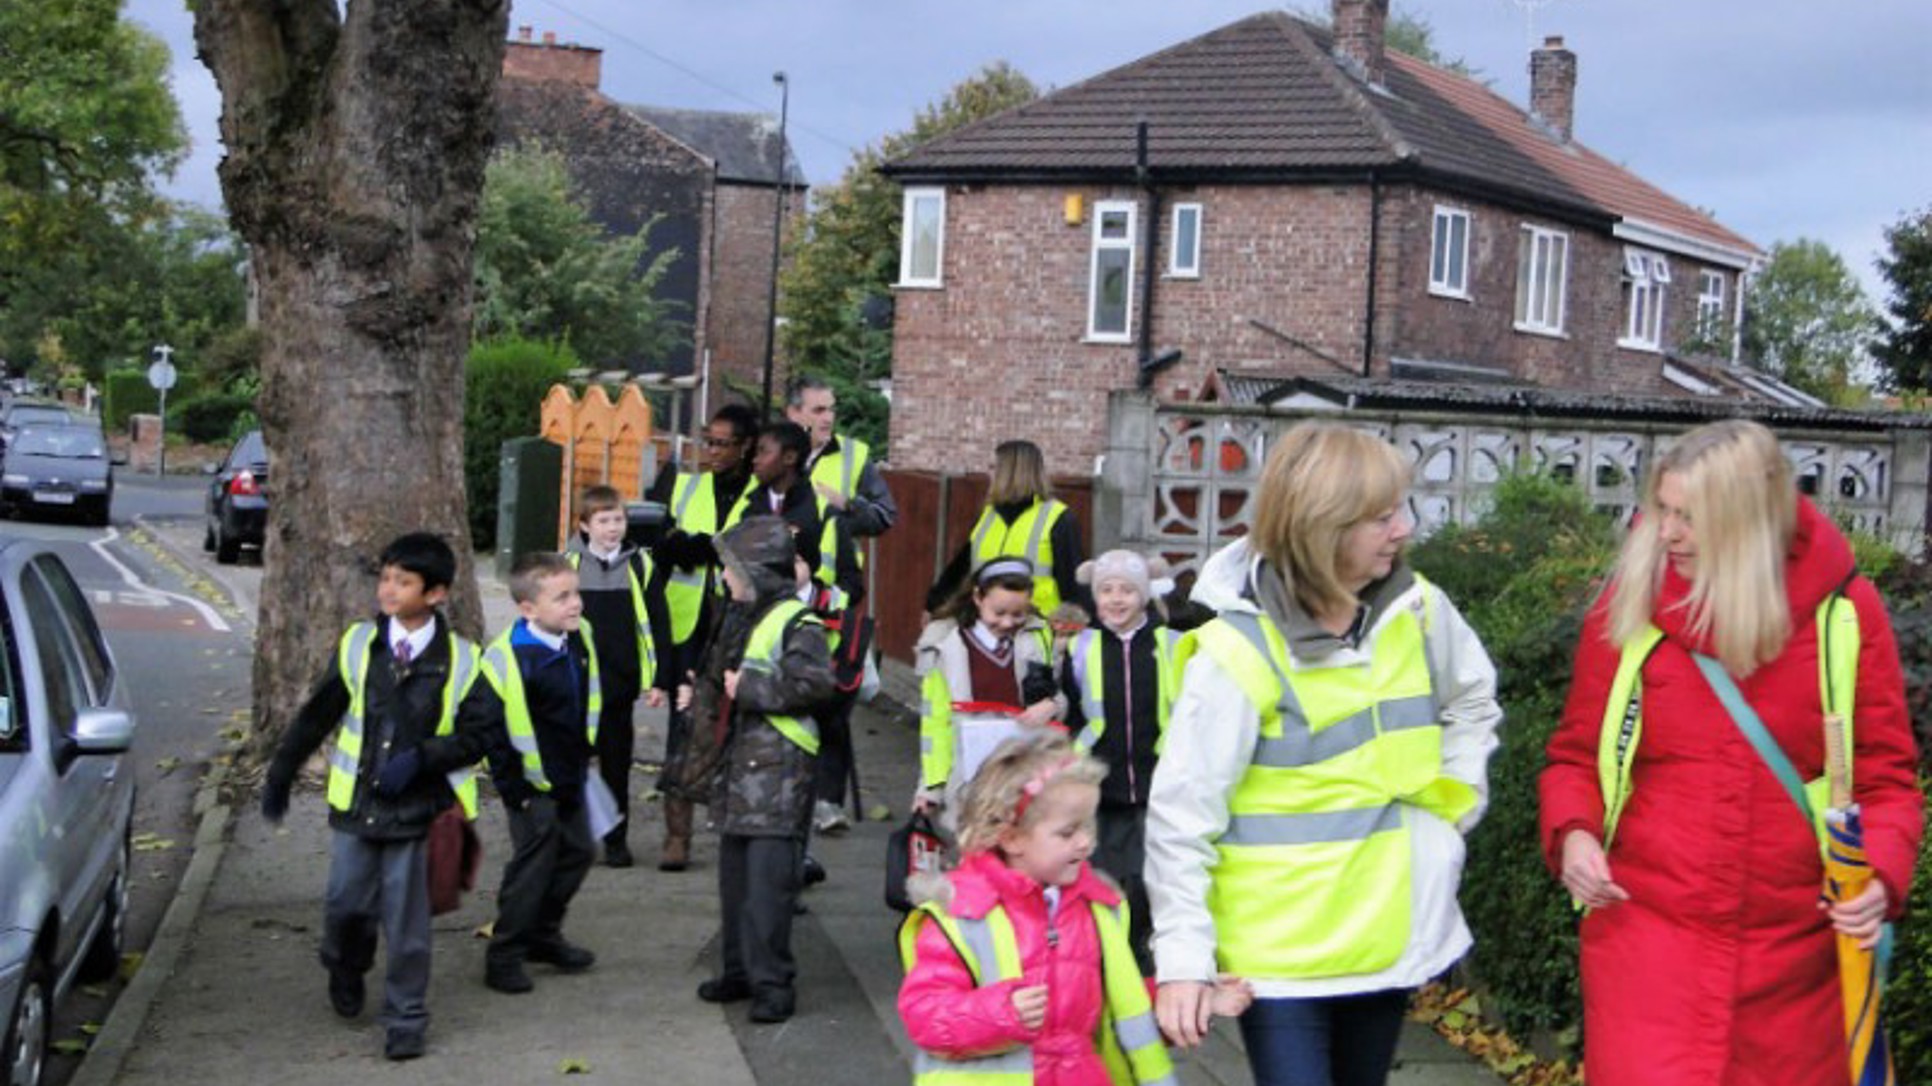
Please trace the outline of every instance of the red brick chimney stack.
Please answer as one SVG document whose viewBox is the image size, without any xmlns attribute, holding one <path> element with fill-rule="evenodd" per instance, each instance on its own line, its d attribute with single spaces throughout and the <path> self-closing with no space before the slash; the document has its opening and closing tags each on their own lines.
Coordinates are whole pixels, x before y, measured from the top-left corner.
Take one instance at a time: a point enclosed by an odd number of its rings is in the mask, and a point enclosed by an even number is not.
<svg viewBox="0 0 1932 1086">
<path fill-rule="evenodd" d="M 1389 9 L 1389 0 L 1333 0 L 1332 11 L 1336 56 L 1353 74 L 1376 87 L 1383 83 L 1386 68 L 1385 51 L 1385 30 Z"/>
<path fill-rule="evenodd" d="M 540 82 L 564 82 L 592 90 L 600 88 L 602 49 L 570 43 L 558 44 L 555 32 L 544 32 L 540 43 L 532 41 L 532 27 L 518 27 L 517 37 L 506 44 L 503 73 L 505 77 Z"/>
<path fill-rule="evenodd" d="M 1576 53 L 1565 49 L 1562 36 L 1548 36 L 1541 47 L 1533 50 L 1530 60 L 1531 91 L 1530 110 L 1533 116 L 1543 122 L 1561 142 L 1568 143 L 1572 139 L 1577 71 Z"/>
</svg>

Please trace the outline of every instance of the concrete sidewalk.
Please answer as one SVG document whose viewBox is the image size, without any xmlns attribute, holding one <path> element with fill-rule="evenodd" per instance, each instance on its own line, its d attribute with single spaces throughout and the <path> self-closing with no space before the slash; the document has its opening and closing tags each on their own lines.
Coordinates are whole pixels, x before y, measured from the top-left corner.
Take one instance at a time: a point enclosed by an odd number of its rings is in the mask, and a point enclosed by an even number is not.
<svg viewBox="0 0 1932 1086">
<path fill-rule="evenodd" d="M 191 1082 L 201 1086 L 256 1086 L 263 1081 L 334 1086 L 371 1076 L 399 1083 L 522 1083 L 578 1072 L 590 1081 L 717 1084 L 850 1083 L 878 1086 L 910 1080 L 909 1049 L 893 1008 L 900 972 L 894 936 L 897 919 L 881 902 L 884 841 L 895 822 L 870 820 L 812 846 L 831 878 L 805 895 L 810 911 L 797 924 L 800 1014 L 779 1028 L 750 1025 L 742 1005 L 723 1009 L 697 1001 L 694 988 L 716 967 L 715 836 L 700 832 L 693 870 L 669 875 L 654 870 L 661 825 L 648 771 L 633 776 L 636 868 L 595 867 L 573 906 L 565 932 L 600 956 L 594 970 L 572 977 L 533 965 L 536 992 L 513 998 L 481 986 L 483 946 L 473 930 L 493 917 L 495 890 L 508 849 L 503 813 L 489 800 L 478 825 L 487 849 L 478 885 L 459 912 L 437 919 L 428 1057 L 405 1064 L 386 1063 L 373 1011 L 379 1005 L 381 958 L 370 976 L 370 1012 L 351 1022 L 332 1014 L 316 957 L 329 837 L 318 777 L 301 788 L 282 828 L 261 820 L 253 787 L 231 790 L 236 810 L 211 813 L 209 878 L 199 914 L 150 951 L 151 962 L 173 962 L 172 975 L 149 979 L 151 1006 L 117 1008 L 114 1016 L 147 1014 L 138 1034 L 111 1021 L 75 1081 L 82 1084 Z M 883 803 L 901 814 L 916 775 L 916 719 L 884 697 L 854 714 L 854 733 L 868 806 Z M 1421 1026 L 1410 1026 L 1403 1039 L 1395 1086 L 1494 1086 L 1499 1080 Z M 1221 1027 L 1205 1048 L 1181 1061 L 1183 1082 L 1232 1086 L 1251 1082 L 1232 1029 Z M 489 629 L 499 631 L 513 613 L 506 593 L 484 567 L 482 590 Z M 639 762 L 654 764 L 662 748 L 662 713 L 639 710 Z M 203 561 L 192 529 L 162 523 L 148 527 L 191 561 Z M 252 612 L 245 578 L 218 569 Z"/>
</svg>

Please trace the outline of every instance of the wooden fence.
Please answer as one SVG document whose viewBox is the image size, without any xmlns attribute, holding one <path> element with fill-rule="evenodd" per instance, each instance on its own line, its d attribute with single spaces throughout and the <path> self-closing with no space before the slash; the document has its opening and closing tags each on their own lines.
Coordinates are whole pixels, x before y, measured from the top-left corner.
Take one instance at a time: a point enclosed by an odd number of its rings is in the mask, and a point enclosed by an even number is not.
<svg viewBox="0 0 1932 1086">
<path fill-rule="evenodd" d="M 557 544 L 562 548 L 575 524 L 574 497 L 588 486 L 603 484 L 616 488 L 628 501 L 642 500 L 660 457 L 654 438 L 652 407 L 638 386 L 626 385 L 614 404 L 602 386 L 593 386 L 579 399 L 564 385 L 553 385 L 541 404 L 539 435 L 564 449 Z"/>
</svg>

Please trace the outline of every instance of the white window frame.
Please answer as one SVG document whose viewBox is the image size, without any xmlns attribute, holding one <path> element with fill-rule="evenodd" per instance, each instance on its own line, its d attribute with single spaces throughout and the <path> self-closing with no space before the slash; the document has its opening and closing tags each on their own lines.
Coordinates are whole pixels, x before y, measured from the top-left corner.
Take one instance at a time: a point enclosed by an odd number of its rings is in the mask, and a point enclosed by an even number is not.
<svg viewBox="0 0 1932 1086">
<path fill-rule="evenodd" d="M 1514 329 L 1527 333 L 1556 336 L 1563 336 L 1566 306 L 1569 236 L 1566 232 L 1524 224 L 1519 246 Z"/>
<path fill-rule="evenodd" d="M 1170 235 L 1168 277 L 1179 279 L 1199 279 L 1201 272 L 1202 227 L 1204 220 L 1203 205 L 1197 202 L 1175 203 L 1170 221 Z M 1193 220 L 1192 244 L 1189 252 L 1183 253 L 1181 245 L 1181 222 L 1185 215 L 1191 215 Z"/>
<path fill-rule="evenodd" d="M 903 194 L 901 234 L 900 277 L 897 286 L 930 289 L 943 288 L 946 208 L 946 195 L 944 187 L 907 187 Z M 916 212 L 920 204 L 926 201 L 936 201 L 936 241 L 930 275 L 919 275 L 913 265 L 914 245 L 916 237 L 914 226 Z"/>
<path fill-rule="evenodd" d="M 1432 223 L 1429 294 L 1464 300 L 1471 300 L 1468 282 L 1473 221 L 1471 214 L 1465 209 L 1435 204 Z M 1459 223 L 1461 227 L 1459 240 L 1453 233 L 1453 227 Z M 1451 232 L 1445 235 L 1446 226 Z"/>
<path fill-rule="evenodd" d="M 1092 342 L 1131 343 L 1134 317 L 1134 287 L 1137 258 L 1136 243 L 1138 204 L 1133 201 L 1097 201 L 1094 206 L 1089 268 L 1087 340 Z M 1125 281 L 1123 327 L 1118 331 L 1102 331 L 1095 328 L 1099 298 L 1101 255 L 1105 253 L 1123 249 L 1128 253 Z M 1122 213 L 1126 216 L 1125 239 L 1103 237 L 1103 229 L 1109 215 Z"/>
<path fill-rule="evenodd" d="M 1697 298 L 1697 328 L 1701 337 L 1707 340 L 1715 340 L 1723 328 L 1727 287 L 1727 277 L 1723 271 L 1706 268 L 1699 271 L 1699 290 Z"/>
<path fill-rule="evenodd" d="M 1628 349 L 1661 352 L 1667 289 L 1671 279 L 1668 261 L 1662 254 L 1627 247 L 1624 253 L 1622 283 L 1625 296 L 1625 324 L 1617 345 Z"/>
</svg>

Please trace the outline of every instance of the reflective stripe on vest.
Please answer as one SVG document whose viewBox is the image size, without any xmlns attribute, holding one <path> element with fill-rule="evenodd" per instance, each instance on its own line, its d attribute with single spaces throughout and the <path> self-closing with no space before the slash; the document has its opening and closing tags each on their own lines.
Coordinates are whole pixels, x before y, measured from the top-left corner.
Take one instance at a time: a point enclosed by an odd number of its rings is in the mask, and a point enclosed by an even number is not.
<svg viewBox="0 0 1932 1086">
<path fill-rule="evenodd" d="M 1607 852 L 1614 839 L 1616 827 L 1633 791 L 1632 773 L 1642 733 L 1642 668 L 1665 635 L 1656 626 L 1648 626 L 1623 646 L 1600 727 L 1598 758 L 1599 787 L 1604 800 L 1603 845 Z M 1856 606 L 1841 593 L 1835 592 L 1818 606 L 1815 616 L 1818 644 L 1820 704 L 1826 716 L 1837 718 L 1846 752 L 1853 751 L 1857 671 L 1862 642 Z M 1829 781 L 1822 775 L 1804 785 L 1815 814 L 1829 806 Z M 1826 837 L 1822 824 L 1816 826 L 1822 851 Z"/>
<path fill-rule="evenodd" d="M 1208 905 L 1220 934 L 1222 969 L 1249 975 L 1304 979 L 1378 972 L 1398 959 L 1410 936 L 1410 848 L 1407 805 L 1419 806 L 1453 822 L 1475 805 L 1474 788 L 1441 775 L 1441 735 L 1424 642 L 1429 603 L 1426 583 L 1417 601 L 1379 620 L 1364 664 L 1296 667 L 1274 622 L 1256 613 L 1228 612 L 1195 633 L 1198 644 L 1241 689 L 1260 716 L 1259 738 L 1229 804 L 1229 827 L 1215 842 L 1220 859 L 1214 868 Z"/>
<path fill-rule="evenodd" d="M 1034 568 L 1033 606 L 1042 614 L 1051 614 L 1061 602 L 1058 585 L 1054 577 L 1050 538 L 1051 528 L 1068 508 L 1054 499 L 1038 499 L 1009 524 L 989 505 L 983 510 L 971 534 L 972 567 L 976 570 L 991 560 L 1001 557 L 1024 557 Z M 1014 545 L 1015 538 L 1025 540 L 1023 551 Z"/>
<path fill-rule="evenodd" d="M 795 619 L 801 623 L 821 624 L 799 600 L 787 598 L 775 604 L 758 623 L 748 640 L 741 667 L 745 670 L 776 676 L 783 651 L 783 636 Z M 817 723 L 811 716 L 800 718 L 788 715 L 768 714 L 765 719 L 784 736 L 809 754 L 817 755 L 820 744 Z"/>
<path fill-rule="evenodd" d="M 1173 1068 L 1161 1038 L 1144 982 L 1128 941 L 1125 910 L 1090 901 L 1100 948 L 1104 1009 L 1096 1043 L 1113 1082 L 1127 1086 L 1176 1086 Z M 902 964 L 909 973 L 917 961 L 916 942 L 921 925 L 929 920 L 937 923 L 979 987 L 1021 977 L 1024 971 L 1012 923 L 1003 906 L 996 905 L 983 919 L 953 917 L 936 903 L 926 902 L 915 909 L 901 926 L 899 937 Z M 1025 1046 L 982 1058 L 950 1059 L 917 1049 L 914 1060 L 915 1086 L 987 1086 L 1033 1082 L 1032 1050 Z M 988 960 L 995 965 L 990 977 L 984 968 Z"/>
<path fill-rule="evenodd" d="M 673 523 L 679 530 L 692 535 L 715 535 L 718 531 L 715 483 L 709 473 L 695 474 L 679 473 L 675 482 L 671 509 Z M 674 641 L 682 645 L 692 637 L 702 611 L 705 584 L 710 577 L 711 567 L 704 564 L 688 570 L 673 565 L 669 568 L 665 589 L 665 599 Z"/>
<path fill-rule="evenodd" d="M 1072 645 L 1069 656 L 1085 722 L 1080 733 L 1072 738 L 1079 750 L 1091 752 L 1105 731 L 1103 644 L 1099 630 L 1090 627 L 1079 632 Z M 1157 736 L 1155 750 L 1158 754 L 1164 748 L 1165 734 L 1178 684 L 1178 649 L 1183 635 L 1166 627 L 1154 627 L 1157 688 Z M 1123 642 L 1122 653 L 1128 652 L 1132 646 Z"/>
<path fill-rule="evenodd" d="M 502 701 L 507 732 L 512 746 L 520 756 L 525 780 L 540 792 L 549 792 L 551 785 L 543 766 L 521 674 L 511 642 L 514 624 L 496 639 L 483 654 L 482 672 Z M 588 684 L 585 728 L 587 741 L 595 749 L 602 706 L 602 696 L 598 665 L 589 623 L 580 620 L 580 637 L 586 651 Z"/>
<path fill-rule="evenodd" d="M 636 628 L 641 685 L 648 690 L 656 674 L 655 644 L 650 625 L 644 585 L 652 578 L 652 559 L 644 551 L 636 551 L 634 561 L 627 558 L 625 562 L 627 580 Z M 582 552 L 570 551 L 565 555 L 574 570 L 581 567 Z"/>
<path fill-rule="evenodd" d="M 337 670 L 351 698 L 328 757 L 327 801 L 333 809 L 347 812 L 352 806 L 364 737 L 366 678 L 378 626 L 371 621 L 352 623 L 338 643 Z M 453 632 L 449 634 L 451 664 L 442 692 L 441 712 L 435 734 L 443 737 L 453 733 L 456 709 L 478 676 L 479 652 L 473 643 Z M 446 774 L 450 785 L 468 820 L 477 817 L 478 793 L 474 769 L 466 767 Z"/>
<path fill-rule="evenodd" d="M 828 612 L 842 611 L 849 606 L 849 596 L 837 582 L 837 561 L 838 541 L 836 516 L 823 496 L 814 492 L 813 498 L 821 530 L 818 550 L 819 561 L 811 576 L 829 590 L 826 608 Z M 740 523 L 748 512 L 752 487 L 747 487 L 732 507 L 720 532 L 728 530 Z M 760 513 L 766 515 L 784 517 L 777 513 Z"/>
<path fill-rule="evenodd" d="M 848 506 L 857 495 L 857 486 L 870 456 L 869 447 L 865 442 L 846 435 L 836 435 L 839 445 L 838 451 L 828 456 L 823 456 L 813 464 L 809 477 L 812 483 L 830 486 L 837 490 L 843 501 Z M 854 559 L 861 570 L 865 565 L 865 550 L 853 539 Z"/>
<path fill-rule="evenodd" d="M 921 781 L 925 786 L 936 787 L 948 781 L 954 764 L 955 752 L 953 714 L 955 706 L 970 701 L 972 690 L 965 691 L 966 699 L 953 699 L 942 667 L 934 666 L 921 681 L 920 733 Z M 1041 660 L 1053 660 L 1052 632 L 1048 627 L 1037 627 L 1030 632 L 1039 647 Z M 970 637 L 970 632 L 960 631 L 959 636 Z"/>
</svg>

